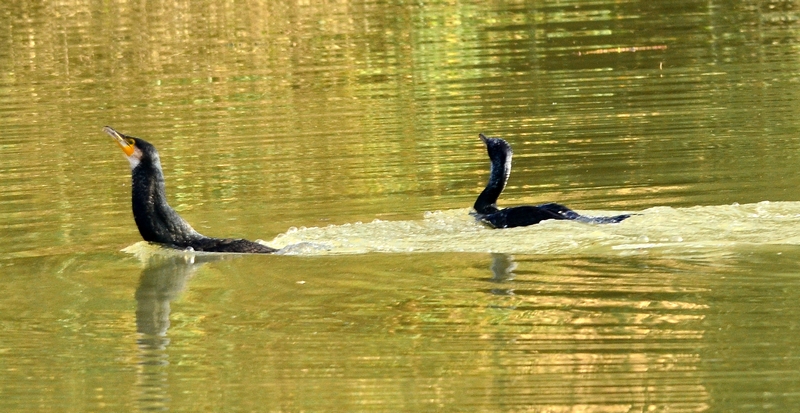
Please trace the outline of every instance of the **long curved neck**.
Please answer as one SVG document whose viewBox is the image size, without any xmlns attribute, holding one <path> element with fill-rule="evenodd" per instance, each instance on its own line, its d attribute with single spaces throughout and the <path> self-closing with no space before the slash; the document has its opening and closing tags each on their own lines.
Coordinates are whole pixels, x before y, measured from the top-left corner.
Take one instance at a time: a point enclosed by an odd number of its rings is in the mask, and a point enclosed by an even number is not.
<svg viewBox="0 0 800 413">
<path fill-rule="evenodd" d="M 512 156 L 512 151 L 499 148 L 493 149 L 491 146 L 487 146 L 491 163 L 490 176 L 487 184 L 485 188 L 478 197 L 473 207 L 477 213 L 482 214 L 494 213 L 498 211 L 496 203 L 505 186 L 510 175 Z"/>
<path fill-rule="evenodd" d="M 167 243 L 185 247 L 189 242 L 206 237 L 198 233 L 169 206 L 166 199 L 165 183 L 159 159 L 156 157 L 143 159 L 132 171 L 132 206 L 134 218 L 140 233 L 145 241 Z"/>
</svg>

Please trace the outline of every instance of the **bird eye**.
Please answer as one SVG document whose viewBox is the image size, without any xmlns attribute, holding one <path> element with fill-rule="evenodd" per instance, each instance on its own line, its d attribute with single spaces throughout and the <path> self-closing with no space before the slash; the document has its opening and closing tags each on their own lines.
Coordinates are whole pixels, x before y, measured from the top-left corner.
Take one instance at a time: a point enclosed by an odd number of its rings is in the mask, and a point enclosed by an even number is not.
<svg viewBox="0 0 800 413">
<path fill-rule="evenodd" d="M 126 141 L 129 145 L 134 145 L 135 143 L 135 141 L 133 139 L 129 138 L 127 138 Z"/>
</svg>

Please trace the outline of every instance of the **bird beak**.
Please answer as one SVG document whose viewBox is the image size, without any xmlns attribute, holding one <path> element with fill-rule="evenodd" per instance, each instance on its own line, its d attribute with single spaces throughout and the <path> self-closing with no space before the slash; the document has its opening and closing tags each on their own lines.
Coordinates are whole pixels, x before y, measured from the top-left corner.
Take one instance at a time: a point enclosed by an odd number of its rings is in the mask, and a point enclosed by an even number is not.
<svg viewBox="0 0 800 413">
<path fill-rule="evenodd" d="M 132 143 L 130 143 L 119 133 L 109 126 L 106 126 L 102 129 L 113 138 L 115 139 L 123 151 L 127 156 L 131 156 L 134 153 L 135 147 Z"/>
<path fill-rule="evenodd" d="M 481 140 L 485 143 L 487 140 L 488 139 L 484 134 L 480 133 L 479 136 Z"/>
</svg>

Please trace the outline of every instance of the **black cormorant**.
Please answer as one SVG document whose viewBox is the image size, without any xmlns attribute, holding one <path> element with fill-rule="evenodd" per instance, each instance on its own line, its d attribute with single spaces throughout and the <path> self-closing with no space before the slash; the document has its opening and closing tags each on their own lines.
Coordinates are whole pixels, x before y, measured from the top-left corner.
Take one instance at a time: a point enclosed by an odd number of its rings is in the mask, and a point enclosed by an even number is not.
<svg viewBox="0 0 800 413">
<path fill-rule="evenodd" d="M 532 225 L 548 219 L 565 220 L 574 220 L 589 223 L 617 223 L 629 217 L 629 214 L 606 217 L 596 217 L 584 216 L 560 204 L 551 203 L 534 206 L 522 206 L 499 209 L 495 203 L 505 187 L 511 171 L 512 150 L 509 144 L 501 138 L 487 137 L 481 134 L 479 136 L 486 146 L 491 163 L 490 176 L 486 187 L 477 198 L 473 207 L 477 218 L 484 223 L 496 228 L 508 228 Z"/>
<path fill-rule="evenodd" d="M 183 249 L 192 249 L 196 251 L 237 253 L 272 253 L 278 250 L 261 244 L 243 239 L 223 239 L 207 237 L 197 232 L 166 202 L 165 183 L 158 153 L 153 145 L 141 139 L 119 133 L 107 125 L 103 130 L 118 142 L 130 163 L 132 174 L 132 208 L 135 221 L 139 231 L 145 241 L 163 244 Z"/>
</svg>

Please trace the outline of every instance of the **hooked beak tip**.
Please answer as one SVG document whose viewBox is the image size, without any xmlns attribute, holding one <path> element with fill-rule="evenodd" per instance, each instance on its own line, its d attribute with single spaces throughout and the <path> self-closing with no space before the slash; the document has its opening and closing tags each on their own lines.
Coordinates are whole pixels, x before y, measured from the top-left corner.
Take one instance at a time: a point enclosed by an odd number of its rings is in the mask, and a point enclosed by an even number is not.
<svg viewBox="0 0 800 413">
<path fill-rule="evenodd" d="M 131 156 L 134 152 L 135 148 L 133 144 L 128 143 L 122 136 L 122 135 L 112 128 L 108 126 L 103 127 L 103 131 L 110 135 L 115 140 L 126 155 L 127 156 Z"/>
</svg>

